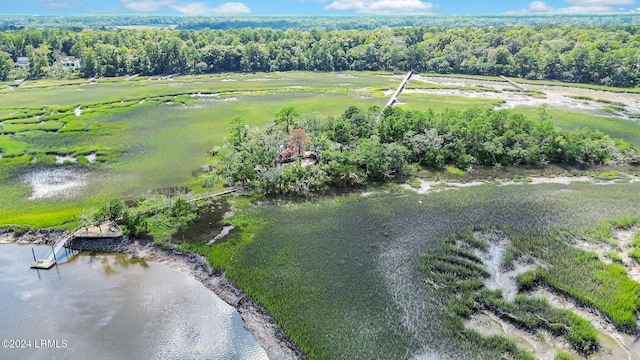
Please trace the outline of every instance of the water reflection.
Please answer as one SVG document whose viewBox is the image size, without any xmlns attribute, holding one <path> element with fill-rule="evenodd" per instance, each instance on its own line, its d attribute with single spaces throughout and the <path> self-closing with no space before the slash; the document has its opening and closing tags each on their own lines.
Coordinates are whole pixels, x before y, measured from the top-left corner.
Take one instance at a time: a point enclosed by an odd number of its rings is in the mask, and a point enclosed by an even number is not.
<svg viewBox="0 0 640 360">
<path fill-rule="evenodd" d="M 0 349 L 0 359 L 151 359 L 155 358 L 170 359 L 204 358 L 217 359 L 266 359 L 265 352 L 248 332 L 237 312 L 192 277 L 157 263 L 134 259 L 120 254 L 82 253 L 77 256 L 60 255 L 60 264 L 49 270 L 28 269 L 33 257 L 30 246 L 12 245 L 0 245 L 0 305 L 3 310 L 0 314 L 0 335 L 3 339 L 66 340 L 67 348 Z M 44 256 L 48 251 L 48 247 L 35 247 L 36 256 Z"/>
</svg>

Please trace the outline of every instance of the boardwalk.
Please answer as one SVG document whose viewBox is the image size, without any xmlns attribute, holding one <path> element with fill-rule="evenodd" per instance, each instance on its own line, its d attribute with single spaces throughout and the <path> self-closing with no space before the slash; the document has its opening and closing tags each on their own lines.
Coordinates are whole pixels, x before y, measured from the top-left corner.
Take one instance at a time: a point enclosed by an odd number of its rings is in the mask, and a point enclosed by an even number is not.
<svg viewBox="0 0 640 360">
<path fill-rule="evenodd" d="M 397 101 L 398 96 L 399 96 L 410 79 L 413 73 L 414 72 L 410 71 L 409 72 L 405 77 L 401 84 L 399 85 L 397 89 L 384 107 L 383 110 L 388 107 L 394 105 Z"/>
<path fill-rule="evenodd" d="M 514 87 L 522 92 L 528 92 L 528 89 L 527 89 L 521 85 L 513 81 L 502 75 L 500 75 L 500 77 Z"/>
</svg>

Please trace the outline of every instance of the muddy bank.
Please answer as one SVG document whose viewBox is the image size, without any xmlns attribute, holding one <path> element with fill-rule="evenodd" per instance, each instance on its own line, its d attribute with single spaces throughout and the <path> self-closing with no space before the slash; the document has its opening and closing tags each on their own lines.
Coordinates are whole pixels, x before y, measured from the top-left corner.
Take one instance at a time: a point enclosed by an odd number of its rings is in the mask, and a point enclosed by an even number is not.
<svg viewBox="0 0 640 360">
<path fill-rule="evenodd" d="M 141 259 L 161 263 L 192 276 L 239 312 L 244 322 L 244 325 L 265 350 L 269 358 L 275 360 L 304 359 L 303 355 L 297 347 L 277 325 L 275 321 L 264 308 L 230 283 L 222 272 L 211 268 L 207 263 L 205 258 L 199 255 L 180 251 L 176 247 L 160 248 L 151 241 L 135 239 L 120 247 L 122 253 Z M 18 243 L 23 244 L 44 244 L 53 245 L 64 233 L 60 231 L 38 230 L 30 230 L 15 236 L 13 230 L 1 229 L 0 234 L 0 244 Z"/>
<path fill-rule="evenodd" d="M 199 281 L 223 300 L 238 310 L 244 322 L 245 326 L 266 351 L 269 359 L 304 359 L 302 353 L 296 346 L 277 325 L 275 321 L 264 308 L 230 283 L 222 272 L 211 268 L 207 263 L 205 258 L 199 255 L 180 251 L 174 248 L 162 249 L 148 241 L 140 240 L 134 240 L 124 252 L 134 257 L 150 261 L 154 261 L 165 264 L 180 271 L 188 273 Z"/>
</svg>

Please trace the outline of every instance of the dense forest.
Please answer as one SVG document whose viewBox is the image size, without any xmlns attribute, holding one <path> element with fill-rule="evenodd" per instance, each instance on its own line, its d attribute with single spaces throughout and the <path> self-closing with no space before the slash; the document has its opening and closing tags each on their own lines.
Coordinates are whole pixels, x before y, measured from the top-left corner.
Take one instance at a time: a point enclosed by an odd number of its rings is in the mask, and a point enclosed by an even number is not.
<svg viewBox="0 0 640 360">
<path fill-rule="evenodd" d="M 535 79 L 544 79 L 622 87 L 637 87 L 640 80 L 640 25 L 585 27 L 574 26 L 500 27 L 450 29 L 409 27 L 368 30 L 275 30 L 270 28 L 217 30 L 123 29 L 101 30 L 42 29 L 9 30 L 0 32 L 0 79 L 72 76 L 68 71 L 62 71 L 55 61 L 70 54 L 83 60 L 83 66 L 77 75 L 84 77 L 129 75 L 134 74 L 154 75 L 175 73 L 196 74 L 215 72 L 239 72 L 309 70 L 321 71 L 370 70 L 407 71 L 488 75 L 504 75 Z M 13 71 L 17 57 L 29 57 L 29 65 Z"/>
<path fill-rule="evenodd" d="M 374 16 L 240 16 L 229 17 L 150 15 L 152 16 L 128 15 L 77 15 L 53 16 L 0 15 L 0 29 L 49 28 L 77 28 L 100 29 L 118 27 L 174 27 L 182 30 L 219 29 L 217 30 L 266 27 L 283 31 L 291 29 L 307 30 L 318 29 L 329 30 L 376 29 L 382 27 L 434 27 L 448 29 L 452 28 L 502 26 L 574 25 L 585 26 L 640 25 L 640 14 L 618 14 L 593 15 L 585 14 L 527 14 L 470 16 L 458 15 Z"/>
<path fill-rule="evenodd" d="M 228 145 L 215 151 L 217 161 L 214 172 L 230 185 L 241 186 L 267 194 L 291 194 L 300 195 L 334 186 L 343 187 L 362 185 L 369 181 L 401 180 L 421 167 L 437 169 L 452 165 L 470 172 L 477 166 L 504 166 L 558 164 L 626 164 L 634 160 L 637 150 L 633 145 L 610 137 L 602 132 L 586 129 L 568 132 L 559 130 L 550 121 L 546 121 L 543 107 L 540 119 L 534 120 L 506 110 L 499 111 L 472 109 L 465 111 L 448 110 L 442 113 L 411 111 L 388 107 L 381 112 L 376 106 L 366 111 L 351 106 L 339 117 L 301 116 L 293 107 L 285 107 L 275 114 L 275 121 L 261 130 L 250 131 L 241 117 L 233 118 Z"/>
</svg>

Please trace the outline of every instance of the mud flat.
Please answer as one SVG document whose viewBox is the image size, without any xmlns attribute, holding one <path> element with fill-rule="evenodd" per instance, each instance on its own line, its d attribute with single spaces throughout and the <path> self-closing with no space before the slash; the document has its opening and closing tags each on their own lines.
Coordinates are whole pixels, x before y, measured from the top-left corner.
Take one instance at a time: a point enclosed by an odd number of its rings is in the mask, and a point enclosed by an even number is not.
<svg viewBox="0 0 640 360">
<path fill-rule="evenodd" d="M 551 305 L 558 308 L 569 310 L 590 321 L 597 331 L 601 349 L 589 358 L 596 359 L 619 359 L 640 360 L 640 341 L 637 341 L 635 336 L 630 335 L 619 332 L 612 323 L 596 310 L 580 306 L 573 300 L 557 294 L 545 288 L 540 288 L 531 293 L 533 295 L 542 297 L 548 300 Z"/>
<path fill-rule="evenodd" d="M 486 232 L 476 231 L 474 237 L 485 240 L 489 246 L 485 252 L 477 250 L 476 253 L 482 261 L 490 275 L 490 277 L 484 285 L 491 290 L 501 289 L 503 298 L 508 301 L 513 301 L 518 293 L 517 276 L 534 268 L 536 264 L 526 264 L 518 261 L 513 264 L 513 269 L 509 270 L 505 270 L 502 265 L 505 252 L 511 241 L 508 236 L 501 231 Z"/>
<path fill-rule="evenodd" d="M 554 108 L 590 113 L 597 113 L 603 116 L 611 116 L 625 119 L 629 119 L 628 113 L 635 114 L 640 112 L 640 94 L 624 93 L 618 93 L 566 86 L 533 85 L 526 84 L 527 90 L 545 94 L 538 96 L 531 96 L 524 92 L 503 91 L 503 89 L 512 87 L 507 82 L 440 77 L 414 75 L 411 80 L 430 84 L 457 87 L 463 87 L 476 86 L 478 90 L 456 89 L 404 89 L 405 94 L 418 93 L 451 96 L 460 96 L 474 98 L 499 99 L 505 102 L 497 108 L 506 109 L 522 106 L 538 107 L 544 104 Z M 596 100 L 601 100 L 614 103 L 624 103 L 626 107 L 626 113 L 611 113 L 604 110 L 609 104 Z M 488 88 L 493 91 L 482 91 L 482 87 Z M 576 99 L 580 96 L 584 99 Z"/>
<path fill-rule="evenodd" d="M 586 358 L 591 359 L 617 359 L 640 360 L 640 343 L 635 336 L 622 333 L 603 315 L 596 310 L 578 305 L 574 300 L 555 293 L 543 286 L 528 294 L 546 299 L 554 307 L 570 311 L 589 321 L 594 327 L 598 333 L 599 350 Z M 532 333 L 519 328 L 513 324 L 488 311 L 482 311 L 470 317 L 465 326 L 484 334 L 508 336 L 516 341 L 520 346 L 533 352 L 538 359 L 554 359 L 558 351 L 571 353 L 577 356 L 585 356 L 576 353 L 570 343 L 562 336 L 556 336 L 543 329 L 538 329 Z M 485 240 L 489 246 L 486 251 L 476 251 L 490 275 L 485 284 L 490 289 L 500 289 L 506 301 L 512 301 L 518 293 L 516 276 L 533 268 L 536 264 L 515 263 L 512 270 L 505 270 L 501 267 L 505 249 L 510 245 L 510 239 L 501 231 L 474 231 L 474 236 Z"/>
<path fill-rule="evenodd" d="M 488 311 L 483 311 L 472 316 L 466 323 L 466 327 L 485 335 L 503 335 L 514 339 L 519 346 L 530 351 L 535 354 L 536 359 L 547 360 L 553 360 L 558 352 L 561 351 L 577 355 L 568 342 L 562 337 L 556 337 L 547 331 L 543 330 L 532 333 L 521 329 L 501 319 L 494 314 Z"/>
<path fill-rule="evenodd" d="M 490 184 L 502 186 L 505 185 L 524 185 L 528 184 L 532 185 L 543 184 L 555 184 L 568 185 L 575 182 L 584 182 L 602 185 L 611 185 L 618 184 L 620 180 L 599 180 L 595 178 L 587 176 L 558 176 L 556 177 L 531 177 L 529 181 L 524 182 L 506 181 L 481 181 L 459 182 L 440 181 L 417 179 L 419 183 L 419 187 L 414 187 L 408 184 L 402 184 L 401 187 L 407 190 L 411 190 L 421 194 L 425 194 L 431 192 L 435 192 Z M 630 183 L 640 182 L 640 177 L 634 176 L 627 180 Z"/>
</svg>

